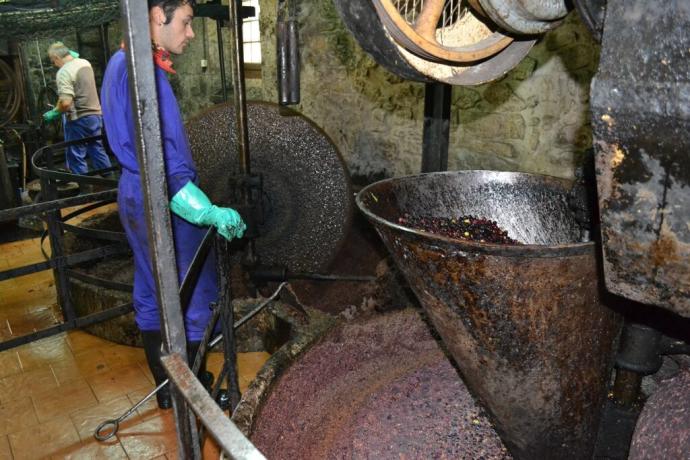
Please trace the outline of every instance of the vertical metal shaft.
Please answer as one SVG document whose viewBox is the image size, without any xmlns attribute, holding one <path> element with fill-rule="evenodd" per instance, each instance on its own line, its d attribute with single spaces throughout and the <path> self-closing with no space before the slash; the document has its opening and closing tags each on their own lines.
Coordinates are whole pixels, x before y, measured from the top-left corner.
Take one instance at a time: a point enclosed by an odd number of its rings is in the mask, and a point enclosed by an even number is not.
<svg viewBox="0 0 690 460">
<path fill-rule="evenodd" d="M 101 24 L 99 28 L 99 34 L 101 45 L 103 55 L 102 60 L 103 69 L 105 69 L 111 53 L 109 43 L 109 36 L 108 23 L 104 24 Z"/>
<path fill-rule="evenodd" d="M 27 49 L 28 43 L 24 43 L 17 46 L 20 63 L 21 80 L 28 83 L 23 85 L 25 94 L 25 99 L 27 104 L 24 115 L 24 120 L 29 119 L 34 121 L 40 112 L 37 106 L 36 96 L 32 85 L 27 82 L 31 81 L 29 78 L 29 70 L 27 64 L 29 62 Z M 25 172 L 23 175 L 23 179 L 27 178 Z"/>
<path fill-rule="evenodd" d="M 83 52 L 83 41 L 81 33 L 78 31 L 76 32 L 77 48 L 77 52 L 80 54 L 84 53 Z"/>
<path fill-rule="evenodd" d="M 447 171 L 448 159 L 449 135 L 450 123 L 450 109 L 452 86 L 442 83 L 426 83 L 425 88 L 424 121 L 423 133 L 422 164 L 421 172 Z"/>
<path fill-rule="evenodd" d="M 640 393 L 643 374 L 623 369 L 617 369 L 612 391 L 614 400 L 618 403 L 628 407 L 639 402 L 641 394 Z"/>
<path fill-rule="evenodd" d="M 207 20 L 204 16 L 202 19 L 201 17 L 202 27 L 201 25 L 202 31 L 202 48 L 203 52 L 202 59 L 206 61 L 208 60 L 208 47 L 207 24 Z"/>
<path fill-rule="evenodd" d="M 244 82 L 244 69 L 242 27 L 242 18 L 239 12 L 242 0 L 231 0 L 229 4 L 229 20 L 231 60 L 231 70 L 233 81 L 233 94 L 236 117 L 236 127 L 238 148 L 239 170 L 239 175 L 249 177 L 251 173 L 251 168 L 246 100 L 246 94 Z M 256 263 L 255 238 L 249 238 L 244 255 L 245 263 Z M 251 209 L 252 202 L 251 191 L 247 188 L 240 188 L 239 202 Z M 249 235 L 256 230 L 251 220 L 253 216 L 246 216 L 248 219 Z"/>
<path fill-rule="evenodd" d="M 238 157 L 240 161 L 240 174 L 251 174 L 251 169 L 249 151 L 248 129 L 247 120 L 246 97 L 244 82 L 242 31 L 241 25 L 242 19 L 239 13 L 239 8 L 241 0 L 231 0 L 229 7 L 229 28 L 231 36 L 230 42 L 231 58 L 231 69 L 234 87 L 234 104 L 236 113 L 238 140 Z"/>
<path fill-rule="evenodd" d="M 289 52 L 288 45 L 287 0 L 278 0 L 276 27 L 276 49 L 277 57 L 276 62 L 278 78 L 278 92 L 279 104 L 286 105 L 290 104 L 289 71 Z"/>
<path fill-rule="evenodd" d="M 14 208 L 16 205 L 15 194 L 13 189 L 3 145 L 0 142 L 0 210 L 5 209 Z"/>
<path fill-rule="evenodd" d="M 289 42 L 288 50 L 289 60 L 289 75 L 290 73 L 289 98 L 290 104 L 299 104 L 300 100 L 300 69 L 299 46 L 299 36 L 298 38 L 299 25 L 297 21 L 296 0 L 291 0 L 289 11 L 288 29 L 287 33 Z"/>
<path fill-rule="evenodd" d="M 227 86 L 226 77 L 225 62 L 223 41 L 222 28 L 222 20 L 216 20 L 216 25 L 218 45 L 219 61 L 219 69 L 221 82 L 222 96 L 224 102 L 227 102 L 228 97 L 227 94 Z"/>
<path fill-rule="evenodd" d="M 155 76 L 151 54 L 151 43 L 148 20 L 148 11 L 146 3 L 134 0 L 123 0 L 121 4 L 127 51 L 131 103 L 134 110 L 137 139 L 137 155 L 140 171 L 152 264 L 156 283 L 165 353 L 178 353 L 186 360 L 186 341 L 182 311 L 180 306 L 179 289 L 169 210 L 164 204 L 169 202 L 167 191 Z M 193 415 L 177 388 L 173 386 L 173 405 L 176 419 L 179 451 L 182 458 L 200 458 L 199 444 Z"/>
<path fill-rule="evenodd" d="M 277 60 L 276 64 L 278 77 L 278 92 L 279 104 L 283 105 L 298 104 L 300 100 L 300 75 L 299 46 L 296 0 L 280 0 L 278 3 L 276 25 Z"/>
</svg>

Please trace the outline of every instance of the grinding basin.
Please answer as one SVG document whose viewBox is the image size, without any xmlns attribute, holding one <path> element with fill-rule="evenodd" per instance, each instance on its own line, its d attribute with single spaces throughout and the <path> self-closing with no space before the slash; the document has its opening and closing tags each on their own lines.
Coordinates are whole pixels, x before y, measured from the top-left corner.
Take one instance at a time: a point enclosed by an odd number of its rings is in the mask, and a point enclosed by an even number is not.
<svg viewBox="0 0 690 460">
<path fill-rule="evenodd" d="M 295 359 L 270 389 L 255 419 L 250 435 L 251 440 L 269 459 L 384 458 L 408 459 L 427 458 L 457 459 L 462 458 L 504 459 L 511 458 L 488 420 L 477 405 L 417 310 L 408 309 L 360 319 L 334 326 L 314 345 Z"/>
<path fill-rule="evenodd" d="M 502 439 L 514 457 L 523 459 L 546 458 L 590 458 L 612 362 L 612 349 L 620 327 L 619 317 L 601 303 L 595 243 L 580 241 L 580 229 L 567 204 L 568 181 L 550 177 L 518 173 L 483 171 L 462 171 L 428 174 L 385 180 L 366 187 L 357 196 L 357 205 L 374 225 L 408 281 L 457 364 L 469 389 L 491 416 Z M 448 218 L 469 215 L 491 219 L 522 244 L 506 246 L 453 239 L 405 227 L 396 222 L 404 214 Z"/>
<path fill-rule="evenodd" d="M 637 422 L 630 449 L 629 460 L 678 459 L 687 459 L 690 455 L 690 410 L 688 410 L 688 401 L 690 401 L 690 368 L 686 368 L 673 378 L 663 381 L 658 389 L 646 402 Z"/>
</svg>

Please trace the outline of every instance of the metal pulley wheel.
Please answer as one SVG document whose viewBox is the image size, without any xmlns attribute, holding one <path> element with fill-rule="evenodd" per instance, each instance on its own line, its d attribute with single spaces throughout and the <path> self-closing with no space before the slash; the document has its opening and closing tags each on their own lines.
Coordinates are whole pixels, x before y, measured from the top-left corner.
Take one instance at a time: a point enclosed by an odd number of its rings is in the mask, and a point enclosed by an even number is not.
<svg viewBox="0 0 690 460">
<path fill-rule="evenodd" d="M 430 4 L 420 0 L 394 1 L 386 0 L 333 0 L 348 28 L 365 51 L 390 71 L 403 78 L 426 82 L 434 80 L 453 85 L 478 85 L 500 78 L 520 63 L 535 43 L 535 37 L 505 37 L 498 32 L 496 26 L 474 10 L 457 1 Z M 427 23 L 433 23 L 432 13 L 438 15 L 438 24 L 433 33 L 430 26 L 421 27 L 422 35 L 415 29 L 419 14 L 424 11 Z M 426 48 L 411 50 L 404 46 L 405 42 L 424 44 Z M 411 35 L 406 39 L 400 36 L 406 29 Z M 429 40 L 435 33 L 434 40 Z M 396 37 L 404 43 L 397 42 Z"/>
<path fill-rule="evenodd" d="M 542 34 L 558 26 L 568 13 L 569 9 L 565 0 L 472 0 L 472 4 L 480 13 L 485 15 L 502 29 L 510 33 L 519 34 Z"/>
<path fill-rule="evenodd" d="M 339 152 L 324 132 L 304 116 L 276 104 L 263 102 L 248 102 L 247 107 L 251 172 L 263 176 L 263 205 L 265 221 L 259 224 L 259 236 L 256 241 L 256 249 L 262 263 L 283 265 L 294 272 L 318 272 L 326 269 L 343 243 L 351 222 L 353 199 L 349 175 Z M 232 104 L 219 104 L 204 111 L 188 121 L 186 125 L 194 160 L 198 170 L 201 187 L 214 202 L 226 203 L 233 193 L 230 179 L 239 174 L 237 139 L 235 129 L 235 111 Z"/>
<path fill-rule="evenodd" d="M 453 63 L 464 63 L 473 62 L 491 57 L 507 47 L 514 39 L 494 30 L 487 34 L 477 32 L 472 15 L 468 15 L 468 10 L 461 0 L 372 0 L 382 22 L 396 42 L 417 56 L 434 61 Z M 473 36 L 469 43 L 463 36 Z"/>
</svg>

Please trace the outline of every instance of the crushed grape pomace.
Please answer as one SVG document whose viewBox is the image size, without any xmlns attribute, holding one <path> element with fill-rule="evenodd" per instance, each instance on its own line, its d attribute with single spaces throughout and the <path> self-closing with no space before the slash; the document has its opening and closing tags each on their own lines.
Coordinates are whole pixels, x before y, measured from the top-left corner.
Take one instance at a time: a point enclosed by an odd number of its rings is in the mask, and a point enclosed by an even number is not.
<svg viewBox="0 0 690 460">
<path fill-rule="evenodd" d="M 407 227 L 447 237 L 485 243 L 513 245 L 522 244 L 508 236 L 508 232 L 500 228 L 495 221 L 470 215 L 461 216 L 456 218 L 421 216 L 415 216 L 405 213 L 403 216 L 398 218 L 398 223 Z"/>
</svg>

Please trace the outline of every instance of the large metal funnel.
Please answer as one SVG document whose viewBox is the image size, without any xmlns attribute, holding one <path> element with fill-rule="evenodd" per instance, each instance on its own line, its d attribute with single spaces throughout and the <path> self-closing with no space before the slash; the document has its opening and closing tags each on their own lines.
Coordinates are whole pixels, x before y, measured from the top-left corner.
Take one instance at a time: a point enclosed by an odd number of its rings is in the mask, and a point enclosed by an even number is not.
<svg viewBox="0 0 690 460">
<path fill-rule="evenodd" d="M 412 287 L 455 360 L 469 389 L 489 412 L 502 439 L 515 457 L 523 459 L 590 458 L 611 366 L 613 345 L 620 325 L 618 316 L 600 303 L 595 243 L 579 242 L 580 230 L 568 208 L 566 200 L 568 182 L 557 178 L 519 173 L 480 171 L 463 171 L 427 174 L 386 180 L 368 186 L 359 193 L 356 203 L 372 222 Z M 523 245 L 505 246 L 456 240 L 404 227 L 397 223 L 402 213 L 440 217 L 456 217 L 469 214 L 494 220 Z"/>
</svg>

